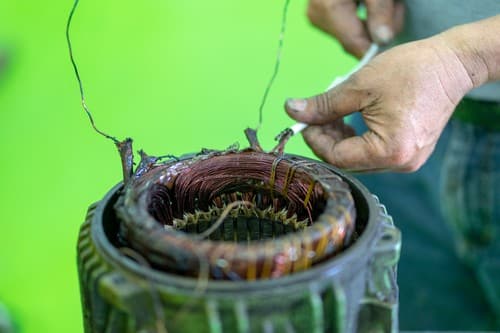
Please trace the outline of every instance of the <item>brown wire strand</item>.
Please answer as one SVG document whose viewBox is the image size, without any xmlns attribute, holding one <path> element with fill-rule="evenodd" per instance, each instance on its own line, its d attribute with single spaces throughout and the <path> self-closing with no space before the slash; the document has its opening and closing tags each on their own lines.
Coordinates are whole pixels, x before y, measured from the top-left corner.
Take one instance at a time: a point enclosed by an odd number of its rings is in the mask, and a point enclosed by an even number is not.
<svg viewBox="0 0 500 333">
<path fill-rule="evenodd" d="M 80 0 L 75 0 L 74 2 L 67 21 L 66 30 L 66 37 L 69 53 L 71 63 L 73 67 L 74 71 L 79 87 L 80 94 L 81 98 L 81 103 L 84 110 L 87 115 L 93 129 L 99 134 L 103 136 L 108 139 L 112 140 L 115 144 L 119 144 L 120 141 L 115 137 L 108 134 L 98 128 L 95 123 L 93 116 L 88 107 L 86 103 L 85 95 L 82 80 L 74 57 L 73 50 L 70 33 L 70 29 L 74 14 L 76 10 Z"/>
<path fill-rule="evenodd" d="M 284 43 L 284 39 L 287 23 L 288 10 L 289 6 L 290 0 L 285 0 L 282 16 L 281 28 L 276 57 L 273 73 L 265 89 L 259 108 L 259 121 L 257 127 L 257 131 L 262 126 L 263 120 L 263 112 L 268 96 L 279 71 L 281 62 L 281 56 L 283 48 Z"/>
</svg>

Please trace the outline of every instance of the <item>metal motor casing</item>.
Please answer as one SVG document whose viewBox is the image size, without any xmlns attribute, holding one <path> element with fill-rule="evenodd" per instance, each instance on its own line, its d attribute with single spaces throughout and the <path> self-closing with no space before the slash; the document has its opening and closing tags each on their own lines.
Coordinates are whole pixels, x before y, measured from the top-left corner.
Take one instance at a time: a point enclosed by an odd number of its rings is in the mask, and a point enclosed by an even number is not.
<svg viewBox="0 0 500 333">
<path fill-rule="evenodd" d="M 275 279 L 251 281 L 208 281 L 201 291 L 197 279 L 162 272 L 140 265 L 124 256 L 116 246 L 114 239 L 118 233 L 119 223 L 113 207 L 122 186 L 118 185 L 108 192 L 101 201 L 90 206 L 86 219 L 81 228 L 78 241 L 78 264 L 85 333 L 111 332 L 156 332 L 158 315 L 154 306 L 154 297 L 160 300 L 162 308 L 161 319 L 169 333 L 182 332 L 210 333 L 285 332 L 398 332 L 398 289 L 396 281 L 396 270 L 401 244 L 400 232 L 394 225 L 384 206 L 358 181 L 332 168 L 338 174 L 350 185 L 355 202 L 358 216 L 356 222 L 360 231 L 360 237 L 348 248 L 334 257 L 305 271 Z"/>
</svg>

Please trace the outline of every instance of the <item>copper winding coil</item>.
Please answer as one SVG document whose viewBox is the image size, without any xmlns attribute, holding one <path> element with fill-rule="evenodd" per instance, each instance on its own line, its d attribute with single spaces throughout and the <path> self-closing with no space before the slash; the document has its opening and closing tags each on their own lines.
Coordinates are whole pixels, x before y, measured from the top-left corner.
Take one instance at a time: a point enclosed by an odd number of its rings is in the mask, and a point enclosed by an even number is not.
<svg viewBox="0 0 500 333">
<path fill-rule="evenodd" d="M 127 246 L 137 251 L 157 269 L 182 275 L 199 276 L 205 266 L 211 279 L 248 280 L 275 278 L 303 270 L 334 255 L 350 244 L 355 225 L 355 205 L 348 185 L 330 170 L 319 163 L 297 157 L 260 152 L 252 149 L 242 151 L 206 152 L 185 159 L 150 163 L 146 171 L 132 178 L 125 188 L 116 208 L 119 216 L 122 220 L 121 235 Z M 226 208 L 228 216 L 217 230 L 204 239 L 197 237 L 214 223 Z M 229 204 L 242 200 L 251 204 L 228 209 Z"/>
</svg>

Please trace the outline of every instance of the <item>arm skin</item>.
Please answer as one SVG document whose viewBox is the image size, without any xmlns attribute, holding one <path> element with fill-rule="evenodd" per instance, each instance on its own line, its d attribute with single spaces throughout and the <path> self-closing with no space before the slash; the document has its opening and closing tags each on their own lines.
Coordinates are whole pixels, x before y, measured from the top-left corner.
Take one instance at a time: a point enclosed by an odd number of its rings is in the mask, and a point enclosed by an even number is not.
<svg viewBox="0 0 500 333">
<path fill-rule="evenodd" d="M 457 105 L 468 91 L 485 83 L 500 80 L 500 15 L 487 19 L 456 27 L 429 38 L 395 47 L 379 55 L 345 82 L 323 94 L 305 99 L 291 99 L 287 101 L 285 107 L 288 114 L 298 121 L 311 124 L 303 133 L 305 140 L 318 157 L 338 167 L 354 171 L 391 171 L 410 172 L 417 170 L 430 156 L 442 131 Z M 353 136 L 350 128 L 343 123 L 343 117 L 356 111 L 360 111 L 369 130 L 359 136 Z"/>
</svg>

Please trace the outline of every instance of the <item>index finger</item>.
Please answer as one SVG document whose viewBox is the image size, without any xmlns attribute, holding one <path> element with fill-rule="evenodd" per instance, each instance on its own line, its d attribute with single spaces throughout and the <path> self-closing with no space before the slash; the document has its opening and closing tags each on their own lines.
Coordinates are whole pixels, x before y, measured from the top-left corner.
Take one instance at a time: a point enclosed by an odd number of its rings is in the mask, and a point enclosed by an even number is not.
<svg viewBox="0 0 500 333">
<path fill-rule="evenodd" d="M 353 136 L 340 140 L 336 140 L 330 135 L 316 126 L 312 126 L 303 131 L 304 139 L 318 157 L 325 161 L 342 169 L 347 169 L 351 171 L 358 171 L 389 170 L 393 168 L 383 155 L 383 143 L 374 132 L 368 131 L 360 136 Z"/>
<path fill-rule="evenodd" d="M 311 0 L 308 9 L 308 15 L 311 21 L 314 25 L 338 39 L 346 51 L 354 55 L 359 58 L 362 57 L 371 44 L 370 38 L 366 29 L 362 21 L 357 17 L 357 8 L 356 3 L 352 0 Z"/>
</svg>

